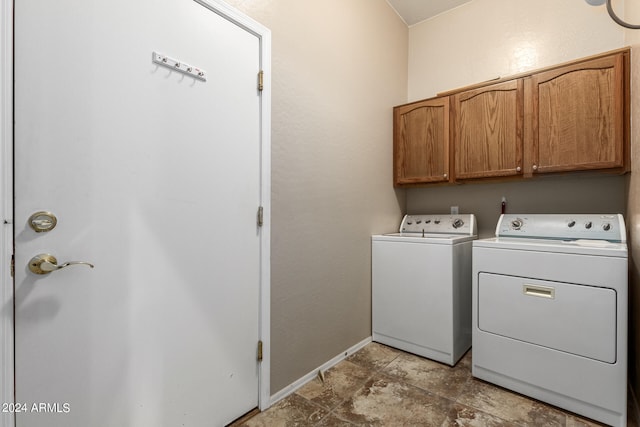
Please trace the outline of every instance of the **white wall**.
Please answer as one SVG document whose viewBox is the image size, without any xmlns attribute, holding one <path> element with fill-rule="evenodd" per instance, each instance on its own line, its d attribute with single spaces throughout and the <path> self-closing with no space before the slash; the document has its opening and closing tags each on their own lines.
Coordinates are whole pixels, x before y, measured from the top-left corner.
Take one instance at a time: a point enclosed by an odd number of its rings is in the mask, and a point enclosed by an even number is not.
<svg viewBox="0 0 640 427">
<path fill-rule="evenodd" d="M 408 97 L 410 101 L 431 97 L 441 92 L 499 77 L 504 77 L 532 69 L 540 68 L 620 47 L 624 44 L 624 31 L 609 18 L 604 7 L 591 7 L 583 0 L 474 0 L 453 10 L 411 27 L 409 34 L 409 76 Z M 621 0 L 614 0 L 614 7 L 622 10 Z"/>
<path fill-rule="evenodd" d="M 272 217 L 271 392 L 275 393 L 335 356 L 371 335 L 370 234 L 393 231 L 399 223 L 405 206 L 404 191 L 394 191 L 392 184 L 392 106 L 406 101 L 408 28 L 384 0 L 229 0 L 227 1 L 272 30 Z"/>
</svg>

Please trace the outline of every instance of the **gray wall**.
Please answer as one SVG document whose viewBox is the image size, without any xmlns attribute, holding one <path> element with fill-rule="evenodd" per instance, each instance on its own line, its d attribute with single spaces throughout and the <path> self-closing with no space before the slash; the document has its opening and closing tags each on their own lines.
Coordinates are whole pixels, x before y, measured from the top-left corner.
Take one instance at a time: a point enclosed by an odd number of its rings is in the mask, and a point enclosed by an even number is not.
<svg viewBox="0 0 640 427">
<path fill-rule="evenodd" d="M 479 237 L 490 237 L 494 235 L 498 218 L 500 214 L 502 197 L 507 197 L 507 213 L 626 213 L 625 176 L 580 176 L 544 177 L 518 182 L 466 184 L 461 185 L 410 189 L 407 194 L 407 213 L 450 213 L 450 206 L 459 206 L 460 213 L 475 213 L 478 224 Z"/>
<path fill-rule="evenodd" d="M 404 192 L 392 189 L 392 106 L 406 102 L 408 28 L 384 0 L 231 0 L 231 4 L 272 30 L 272 169 L 271 392 L 275 393 L 371 335 L 370 235 L 396 229 L 405 207 Z"/>
</svg>

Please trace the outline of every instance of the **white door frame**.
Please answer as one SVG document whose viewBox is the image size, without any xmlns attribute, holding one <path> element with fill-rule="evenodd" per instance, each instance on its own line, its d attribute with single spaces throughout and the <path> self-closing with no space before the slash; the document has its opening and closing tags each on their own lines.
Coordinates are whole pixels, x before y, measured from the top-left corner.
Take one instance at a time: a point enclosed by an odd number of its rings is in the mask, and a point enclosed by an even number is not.
<svg viewBox="0 0 640 427">
<path fill-rule="evenodd" d="M 2 380 L 0 387 L 0 402 L 14 402 L 14 354 L 13 311 L 13 281 L 9 268 L 13 251 L 13 101 L 13 1 L 1 1 L 0 6 L 0 21 L 1 25 L 0 36 L 0 223 L 1 227 L 0 232 L 0 376 Z M 13 414 L 6 412 L 0 412 L 0 426 L 9 427 L 13 426 L 14 420 Z"/>
<path fill-rule="evenodd" d="M 13 279 L 9 268 L 13 251 L 13 49 L 13 1 L 0 1 L 0 200 L 0 292 L 0 377 L 3 381 L 0 385 L 0 404 L 14 402 L 14 366 Z M 263 220 L 261 244 L 259 336 L 263 344 L 263 359 L 259 369 L 259 390 L 258 401 L 259 407 L 262 411 L 270 406 L 270 252 L 271 152 L 271 32 L 267 28 L 233 8 L 221 0 L 193 0 L 237 25 L 257 37 L 260 43 L 260 66 L 264 73 L 263 88 L 260 102 L 261 120 L 261 205 L 263 209 Z M 0 409 L 0 427 L 14 427 L 14 415 Z"/>
</svg>

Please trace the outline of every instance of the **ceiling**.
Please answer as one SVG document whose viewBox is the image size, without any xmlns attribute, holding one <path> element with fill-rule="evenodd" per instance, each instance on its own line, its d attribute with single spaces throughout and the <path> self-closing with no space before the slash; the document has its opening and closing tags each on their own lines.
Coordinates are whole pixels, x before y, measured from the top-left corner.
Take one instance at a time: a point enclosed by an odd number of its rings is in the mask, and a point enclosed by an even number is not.
<svg viewBox="0 0 640 427">
<path fill-rule="evenodd" d="M 396 11 L 409 27 L 410 26 L 420 22 L 470 1 L 472 0 L 386 0 Z"/>
</svg>

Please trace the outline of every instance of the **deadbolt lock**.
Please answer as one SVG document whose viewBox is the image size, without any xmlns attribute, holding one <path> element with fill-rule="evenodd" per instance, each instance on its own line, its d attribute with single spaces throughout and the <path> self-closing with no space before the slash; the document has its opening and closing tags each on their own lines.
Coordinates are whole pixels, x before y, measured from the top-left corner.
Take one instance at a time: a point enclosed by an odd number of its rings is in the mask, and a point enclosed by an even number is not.
<svg viewBox="0 0 640 427">
<path fill-rule="evenodd" d="M 51 212 L 45 211 L 40 211 L 31 215 L 28 221 L 31 228 L 37 233 L 50 231 L 56 227 L 57 223 L 57 219 L 55 215 Z"/>
</svg>

